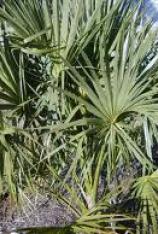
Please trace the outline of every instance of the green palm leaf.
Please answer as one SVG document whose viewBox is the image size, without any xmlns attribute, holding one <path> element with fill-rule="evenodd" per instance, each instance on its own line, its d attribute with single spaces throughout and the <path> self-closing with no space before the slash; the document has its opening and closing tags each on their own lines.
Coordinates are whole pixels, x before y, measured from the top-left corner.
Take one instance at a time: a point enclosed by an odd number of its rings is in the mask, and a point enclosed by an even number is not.
<svg viewBox="0 0 158 234">
<path fill-rule="evenodd" d="M 158 211 L 157 213 L 158 207 L 158 200 L 157 198 L 158 188 L 157 184 L 158 180 L 158 172 L 156 171 L 150 175 L 138 178 L 135 183 L 133 187 L 134 188 L 134 192 L 133 193 L 134 197 L 140 201 L 140 205 L 139 207 L 140 209 L 138 215 L 138 221 L 140 225 L 139 227 L 138 225 L 138 232 L 143 233 L 147 233 L 149 232 L 150 224 L 153 226 L 151 226 L 153 233 L 156 233 L 157 231 L 157 223 Z"/>
<path fill-rule="evenodd" d="M 69 68 L 67 73 L 77 87 L 82 90 L 81 94 L 74 94 L 67 91 L 65 92 L 67 96 L 75 100 L 87 110 L 86 114 L 94 117 L 98 119 L 98 123 L 94 123 L 96 131 L 105 146 L 105 158 L 108 157 L 108 165 L 110 161 L 112 163 L 109 170 L 114 169 L 118 164 L 123 163 L 119 160 L 126 159 L 127 153 L 130 155 L 129 162 L 135 158 L 147 169 L 151 171 L 152 165 L 150 160 L 152 160 L 151 151 L 152 144 L 150 144 L 150 151 L 149 149 L 145 152 L 136 141 L 137 138 L 130 134 L 130 127 L 134 127 L 133 130 L 136 135 L 137 127 L 137 118 L 140 118 L 140 128 L 144 129 L 143 124 L 145 118 L 149 119 L 152 124 L 156 126 L 157 122 L 157 117 L 158 105 L 156 96 L 157 88 L 149 79 L 153 66 L 157 64 L 157 55 L 150 63 L 148 67 L 145 71 L 146 75 L 144 77 L 144 71 L 141 70 L 142 64 L 152 46 L 156 37 L 156 33 L 154 32 L 149 24 L 138 31 L 137 29 L 140 25 L 139 21 L 134 19 L 134 13 L 129 12 L 129 17 L 127 16 L 119 29 L 116 40 L 108 47 L 106 40 L 108 40 L 104 34 L 102 36 L 104 40 L 100 49 L 100 58 L 99 69 L 94 68 L 87 55 L 83 52 L 83 60 L 85 65 L 79 64 L 79 69 L 72 66 L 66 61 L 65 62 Z M 150 137 L 154 137 L 154 131 L 153 133 L 150 128 Z M 147 130 L 146 128 L 144 134 L 147 140 Z M 101 51 L 108 51 L 108 53 L 104 55 Z M 122 155 L 119 159 L 116 155 Z M 143 43 L 141 43 L 143 36 L 144 38 Z M 146 142 L 149 148 L 149 141 Z M 119 147 L 120 143 L 123 147 Z M 106 152 L 108 153 L 106 157 Z"/>
</svg>

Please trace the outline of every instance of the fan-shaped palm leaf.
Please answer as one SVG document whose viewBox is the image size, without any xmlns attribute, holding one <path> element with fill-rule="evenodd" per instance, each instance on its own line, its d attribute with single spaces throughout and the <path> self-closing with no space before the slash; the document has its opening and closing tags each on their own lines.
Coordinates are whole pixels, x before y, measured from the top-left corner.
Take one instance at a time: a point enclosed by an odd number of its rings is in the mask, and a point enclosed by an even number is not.
<svg viewBox="0 0 158 234">
<path fill-rule="evenodd" d="M 158 171 L 156 171 L 150 175 L 144 176 L 137 179 L 133 187 L 135 189 L 134 190 L 133 194 L 135 199 L 138 199 L 140 205 L 140 209 L 138 215 L 138 224 L 139 222 L 138 228 L 138 232 L 141 233 L 148 233 L 150 229 L 153 233 L 157 234 L 158 223 L 157 225 L 158 211 L 158 198 L 157 200 L 158 192 L 158 184 L 157 186 L 158 180 Z"/>
<path fill-rule="evenodd" d="M 80 232 L 89 233 L 93 232 L 96 233 L 98 232 L 107 234 L 109 230 L 110 231 L 115 233 L 118 230 L 127 230 L 126 221 L 135 221 L 135 219 L 131 216 L 124 214 L 109 212 L 111 205 L 110 200 L 111 202 L 112 197 L 118 197 L 122 191 L 121 186 L 116 187 L 110 192 L 104 185 L 99 183 L 101 175 L 101 171 L 103 167 L 103 163 L 102 158 L 105 152 L 102 150 L 100 158 L 98 162 L 94 162 L 94 158 L 93 158 L 85 163 L 86 152 L 86 147 L 84 144 L 85 137 L 81 137 L 77 146 L 76 153 L 74 156 L 72 164 L 69 169 L 64 179 L 62 175 L 58 175 L 53 166 L 49 168 L 52 174 L 52 178 L 56 179 L 53 181 L 59 181 L 52 183 L 52 194 L 58 201 L 67 206 L 68 209 L 71 210 L 75 217 L 75 221 L 71 228 L 76 232 Z M 99 191 L 101 185 L 103 192 Z M 80 168 L 77 166 L 80 165 Z"/>
<path fill-rule="evenodd" d="M 86 67 L 79 64 L 80 68 L 77 69 L 66 62 L 69 68 L 67 72 L 73 81 L 84 93 L 84 97 L 68 92 L 66 92 L 69 97 L 77 100 L 80 104 L 84 106 L 91 117 L 95 117 L 93 123 L 90 120 L 89 124 L 93 126 L 99 137 L 98 140 L 99 141 L 106 145 L 105 150 L 105 158 L 108 157 L 108 166 L 113 170 L 117 164 L 122 164 L 122 160 L 129 163 L 132 158 L 136 158 L 140 163 L 150 170 L 151 166 L 150 160 L 152 160 L 151 156 L 147 150 L 145 153 L 137 142 L 136 133 L 138 128 L 143 128 L 145 119 L 148 119 L 156 128 L 157 122 L 157 117 L 158 106 L 156 94 L 157 92 L 157 86 L 152 83 L 151 75 L 156 64 L 158 59 L 157 54 L 143 70 L 142 68 L 142 63 L 154 43 L 156 37 L 156 33 L 152 29 L 150 25 L 146 25 L 138 30 L 139 21 L 135 20 L 134 15 L 130 13 L 128 18 L 127 16 L 119 29 L 116 40 L 107 48 L 107 39 L 103 32 L 102 46 L 100 48 L 100 67 L 97 69 L 93 67 L 87 56 L 83 53 L 83 57 Z M 103 54 L 103 51 L 107 51 L 107 54 Z M 146 136 L 147 131 L 145 130 L 144 135 Z M 154 132 L 149 131 L 153 136 Z"/>
</svg>

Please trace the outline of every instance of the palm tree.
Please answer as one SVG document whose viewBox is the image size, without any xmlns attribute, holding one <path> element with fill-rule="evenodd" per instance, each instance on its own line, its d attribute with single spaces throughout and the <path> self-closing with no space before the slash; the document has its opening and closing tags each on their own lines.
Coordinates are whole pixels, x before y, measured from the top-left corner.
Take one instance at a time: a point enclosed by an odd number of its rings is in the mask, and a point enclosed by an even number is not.
<svg viewBox="0 0 158 234">
<path fill-rule="evenodd" d="M 157 126 L 157 115 L 158 111 L 157 94 L 157 63 L 158 59 L 155 41 L 158 33 L 154 31 L 150 21 L 142 25 L 143 17 L 140 13 L 140 4 L 133 5 L 133 1 L 93 0 L 22 0 L 6 0 L 0 10 L 0 19 L 2 23 L 3 39 L 0 52 L 0 105 L 2 117 L 2 123 L 0 135 L 1 159 L 1 180 L 6 182 L 6 178 L 13 194 L 17 188 L 22 189 L 27 184 L 31 186 L 42 185 L 62 202 L 66 203 L 76 215 L 76 222 L 73 226 L 74 230 L 86 231 L 90 233 L 99 231 L 106 234 L 110 227 L 114 233 L 121 228 L 124 230 L 130 220 L 134 221 L 135 217 L 128 212 L 120 213 L 120 207 L 124 206 L 124 199 L 127 195 L 134 200 L 139 201 L 136 211 L 140 225 L 138 229 L 138 233 L 143 226 L 143 232 L 147 234 L 147 217 L 150 217 L 149 222 L 154 233 L 156 229 L 157 191 L 155 173 L 152 150 L 154 142 L 158 141 Z M 121 176 L 121 170 L 125 170 L 130 178 L 129 184 L 125 186 L 126 179 L 117 178 L 117 175 Z M 64 191 L 68 191 L 69 199 L 65 199 Z M 102 179 L 104 186 L 99 186 Z M 132 170 L 132 176 L 128 173 Z"/>
<path fill-rule="evenodd" d="M 81 130 L 86 137 L 88 143 L 90 135 L 93 139 L 87 152 L 89 159 L 93 158 L 95 164 L 100 161 L 99 176 L 104 167 L 108 183 L 111 184 L 113 178 L 120 169 L 120 167 L 130 169 L 131 164 L 139 162 L 134 174 L 139 175 L 147 175 L 151 173 L 154 168 L 153 161 L 152 148 L 154 140 L 157 140 L 157 113 L 158 109 L 157 98 L 157 74 L 157 53 L 152 59 L 148 59 L 151 49 L 154 45 L 156 40 L 157 34 L 148 23 L 141 27 L 141 21 L 137 16 L 137 12 L 128 12 L 118 31 L 115 40 L 110 40 L 108 31 L 109 25 L 104 24 L 104 29 L 99 39 L 99 62 L 96 68 L 87 56 L 83 51 L 83 55 L 84 66 L 79 60 L 77 68 L 65 61 L 68 67 L 67 73 L 75 85 L 83 91 L 76 94 L 76 89 L 72 88 L 71 92 L 68 90 L 65 91 L 66 95 L 77 102 L 81 107 L 82 117 L 79 121 L 85 121 Z M 157 208 L 156 195 L 157 187 L 154 187 L 155 191 L 152 196 L 149 191 L 153 189 L 150 183 L 141 192 L 141 211 L 145 209 L 150 215 L 154 234 L 157 227 L 156 222 L 157 213 L 154 213 Z M 96 191 L 88 194 L 93 205 L 96 201 Z M 144 226 L 147 225 L 147 219 L 140 212 L 140 219 Z M 94 180 L 94 184 L 100 181 L 98 175 Z M 85 131 L 84 125 L 89 125 L 89 129 Z M 141 233 L 146 233 L 147 229 L 145 227 Z M 146 203 L 143 202 L 145 196 Z M 141 185 L 137 182 L 137 186 Z"/>
</svg>

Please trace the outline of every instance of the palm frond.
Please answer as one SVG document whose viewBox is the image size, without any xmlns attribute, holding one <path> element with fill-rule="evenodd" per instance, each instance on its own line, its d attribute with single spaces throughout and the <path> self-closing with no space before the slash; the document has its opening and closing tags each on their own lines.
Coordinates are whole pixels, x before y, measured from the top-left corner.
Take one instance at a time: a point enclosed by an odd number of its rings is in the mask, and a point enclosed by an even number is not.
<svg viewBox="0 0 158 234">
<path fill-rule="evenodd" d="M 158 212 L 157 214 L 158 206 L 158 202 L 157 198 L 158 186 L 157 187 L 158 174 L 157 170 L 150 175 L 138 178 L 133 186 L 134 190 L 133 194 L 136 199 L 138 199 L 139 203 L 139 211 L 137 220 L 139 224 L 138 227 L 139 231 L 144 234 L 149 232 L 149 229 L 151 229 L 153 233 L 156 233 L 157 231 L 157 222 Z"/>
</svg>

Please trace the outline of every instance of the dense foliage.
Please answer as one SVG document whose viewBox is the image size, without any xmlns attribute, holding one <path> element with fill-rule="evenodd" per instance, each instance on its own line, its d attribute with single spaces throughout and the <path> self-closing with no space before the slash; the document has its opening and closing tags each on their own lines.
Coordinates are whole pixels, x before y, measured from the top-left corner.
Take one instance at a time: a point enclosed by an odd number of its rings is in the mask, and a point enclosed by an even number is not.
<svg viewBox="0 0 158 234">
<path fill-rule="evenodd" d="M 14 197 L 22 195 L 29 188 L 49 193 L 71 209 L 76 219 L 73 229 L 80 232 L 97 233 L 105 233 L 109 230 L 117 231 L 121 230 L 130 233 L 157 233 L 158 209 L 158 177 L 156 153 L 158 137 L 157 125 L 158 121 L 158 89 L 157 80 L 158 74 L 157 33 L 150 22 L 144 22 L 143 15 L 140 10 L 141 3 L 135 4 L 135 1 L 121 0 L 6 0 L 0 10 L 1 33 L 0 64 L 0 193 L 7 191 Z"/>
</svg>

